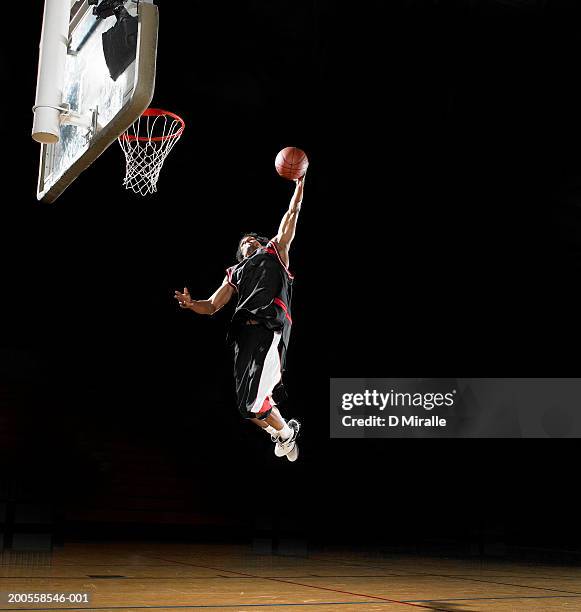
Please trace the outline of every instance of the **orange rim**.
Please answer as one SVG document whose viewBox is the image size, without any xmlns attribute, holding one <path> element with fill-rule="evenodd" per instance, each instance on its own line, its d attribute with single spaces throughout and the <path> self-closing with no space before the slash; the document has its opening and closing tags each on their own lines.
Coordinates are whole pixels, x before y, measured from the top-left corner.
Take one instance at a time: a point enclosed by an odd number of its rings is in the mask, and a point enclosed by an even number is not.
<svg viewBox="0 0 581 612">
<path fill-rule="evenodd" d="M 134 141 L 153 142 L 157 142 L 180 137 L 185 128 L 185 121 L 178 115 L 172 112 L 160 109 L 148 108 L 143 113 L 141 116 L 168 116 L 180 122 L 182 124 L 176 133 L 157 137 L 136 136 L 126 132 L 119 137 L 123 140 Z"/>
</svg>

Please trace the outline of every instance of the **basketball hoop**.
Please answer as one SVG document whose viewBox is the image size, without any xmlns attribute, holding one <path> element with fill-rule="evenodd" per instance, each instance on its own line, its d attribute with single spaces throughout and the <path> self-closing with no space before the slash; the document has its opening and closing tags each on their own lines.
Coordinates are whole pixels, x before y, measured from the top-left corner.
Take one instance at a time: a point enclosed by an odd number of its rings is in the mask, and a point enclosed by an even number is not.
<svg viewBox="0 0 581 612">
<path fill-rule="evenodd" d="M 142 195 L 157 192 L 156 184 L 165 159 L 180 138 L 185 128 L 185 121 L 176 114 L 165 110 L 149 108 L 118 138 L 121 147 L 125 155 L 126 163 L 126 175 L 123 182 L 126 188 Z"/>
</svg>

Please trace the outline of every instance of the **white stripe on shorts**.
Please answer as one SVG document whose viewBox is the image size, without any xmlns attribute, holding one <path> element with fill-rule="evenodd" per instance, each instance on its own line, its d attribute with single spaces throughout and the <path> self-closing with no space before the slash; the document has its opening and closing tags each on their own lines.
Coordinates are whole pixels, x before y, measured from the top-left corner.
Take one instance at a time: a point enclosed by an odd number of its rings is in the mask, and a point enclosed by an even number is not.
<svg viewBox="0 0 581 612">
<path fill-rule="evenodd" d="M 281 332 L 274 332 L 272 343 L 265 358 L 263 366 L 256 400 L 251 410 L 254 414 L 259 412 L 266 398 L 270 396 L 275 386 L 281 379 L 281 370 L 280 357 L 278 351 L 278 347 L 281 337 Z"/>
</svg>

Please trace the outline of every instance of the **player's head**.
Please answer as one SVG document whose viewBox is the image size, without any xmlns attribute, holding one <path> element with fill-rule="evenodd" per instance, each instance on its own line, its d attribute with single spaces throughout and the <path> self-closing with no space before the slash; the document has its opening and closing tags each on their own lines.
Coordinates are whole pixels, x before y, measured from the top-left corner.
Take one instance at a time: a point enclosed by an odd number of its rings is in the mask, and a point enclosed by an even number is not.
<svg viewBox="0 0 581 612">
<path fill-rule="evenodd" d="M 264 246 L 268 243 L 268 239 L 253 232 L 244 233 L 239 243 L 236 258 L 238 262 L 239 262 L 253 254 L 260 246 Z"/>
</svg>

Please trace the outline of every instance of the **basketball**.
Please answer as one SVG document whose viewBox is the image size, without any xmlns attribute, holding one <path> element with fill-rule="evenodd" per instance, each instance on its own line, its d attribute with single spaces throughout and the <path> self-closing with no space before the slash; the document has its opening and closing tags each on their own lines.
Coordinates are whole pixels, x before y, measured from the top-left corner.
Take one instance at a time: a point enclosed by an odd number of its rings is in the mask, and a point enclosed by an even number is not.
<svg viewBox="0 0 581 612">
<path fill-rule="evenodd" d="M 294 147 L 286 147 L 277 154 L 275 161 L 275 166 L 278 174 L 284 178 L 291 180 L 297 179 L 303 176 L 307 169 L 309 164 L 307 156 L 301 149 Z"/>
</svg>

